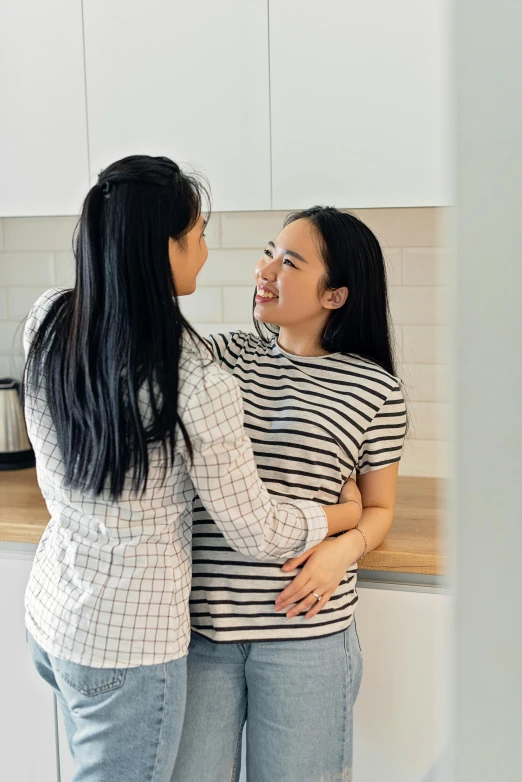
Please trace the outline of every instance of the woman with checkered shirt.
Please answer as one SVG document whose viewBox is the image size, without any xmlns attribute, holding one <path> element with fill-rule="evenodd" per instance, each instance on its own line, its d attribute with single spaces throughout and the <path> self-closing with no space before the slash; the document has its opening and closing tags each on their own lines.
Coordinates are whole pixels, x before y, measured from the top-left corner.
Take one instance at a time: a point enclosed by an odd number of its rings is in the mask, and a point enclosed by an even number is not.
<svg viewBox="0 0 522 782">
<path fill-rule="evenodd" d="M 194 292 L 197 275 L 207 258 L 202 212 L 204 188 L 169 159 L 134 155 L 107 167 L 85 199 L 75 240 L 76 280 L 73 290 L 50 290 L 36 302 L 25 325 L 25 410 L 29 434 L 36 456 L 38 482 L 51 516 L 36 554 L 26 594 L 26 623 L 30 648 L 37 669 L 58 696 L 76 769 L 74 782 L 170 782 L 181 734 L 185 706 L 187 654 L 190 635 L 189 597 L 191 578 L 192 506 L 196 493 L 233 549 L 261 562 L 301 555 L 328 535 L 351 528 L 358 522 L 360 495 L 353 481 L 347 485 L 340 505 L 271 497 L 258 474 L 250 441 L 244 430 L 242 403 L 237 381 L 220 367 L 180 313 L 177 296 Z"/>
</svg>

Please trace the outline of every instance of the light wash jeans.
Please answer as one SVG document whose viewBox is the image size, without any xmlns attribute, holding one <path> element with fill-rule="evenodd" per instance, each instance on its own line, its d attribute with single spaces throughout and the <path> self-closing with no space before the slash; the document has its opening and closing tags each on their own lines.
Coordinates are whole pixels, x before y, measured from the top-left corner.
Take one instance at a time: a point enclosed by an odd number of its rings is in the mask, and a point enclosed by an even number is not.
<svg viewBox="0 0 522 782">
<path fill-rule="evenodd" d="M 348 782 L 352 781 L 353 707 L 358 694 L 362 675 L 362 658 L 354 621 L 347 631 L 323 638 L 298 641 L 215 644 L 193 632 L 190 646 L 188 664 L 187 705 L 182 736 L 172 782 L 238 782 L 240 773 L 242 731 L 246 719 L 248 782 Z"/>
<path fill-rule="evenodd" d="M 180 739 L 186 699 L 186 685 L 187 657 L 163 664 L 121 669 L 93 668 L 66 661 L 47 655 L 28 632 L 28 642 L 34 663 L 41 677 L 53 687 L 62 711 L 69 745 L 75 764 L 74 782 L 170 782 Z"/>
</svg>

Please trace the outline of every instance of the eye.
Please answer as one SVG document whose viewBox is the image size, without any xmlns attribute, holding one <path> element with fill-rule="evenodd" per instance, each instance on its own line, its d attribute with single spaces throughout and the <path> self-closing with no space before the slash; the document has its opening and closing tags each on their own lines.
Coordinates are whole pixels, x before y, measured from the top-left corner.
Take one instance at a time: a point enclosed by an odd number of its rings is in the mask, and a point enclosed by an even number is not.
<svg viewBox="0 0 522 782">
<path fill-rule="evenodd" d="M 292 267 L 297 269 L 297 267 L 288 259 L 284 259 L 283 264 L 288 264 Z"/>
<path fill-rule="evenodd" d="M 264 254 L 271 258 L 273 257 L 272 253 L 269 249 L 265 249 Z"/>
</svg>

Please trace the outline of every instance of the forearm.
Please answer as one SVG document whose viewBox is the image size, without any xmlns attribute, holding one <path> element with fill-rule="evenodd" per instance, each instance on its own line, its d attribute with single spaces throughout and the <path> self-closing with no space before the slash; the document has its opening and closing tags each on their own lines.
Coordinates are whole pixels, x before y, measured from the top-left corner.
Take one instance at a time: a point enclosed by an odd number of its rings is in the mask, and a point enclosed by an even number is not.
<svg viewBox="0 0 522 782">
<path fill-rule="evenodd" d="M 326 515 L 328 526 L 328 535 L 329 537 L 339 533 L 345 532 L 356 527 L 361 518 L 361 508 L 359 504 L 353 501 L 348 501 L 336 505 L 322 506 Z"/>
<path fill-rule="evenodd" d="M 340 545 L 346 549 L 347 560 L 352 560 L 347 564 L 349 566 L 359 559 L 365 552 L 365 537 L 367 542 L 366 553 L 367 553 L 378 547 L 386 537 L 391 527 L 393 516 L 393 508 L 375 507 L 364 507 L 361 519 L 358 525 L 358 529 L 351 529 L 338 538 Z"/>
</svg>

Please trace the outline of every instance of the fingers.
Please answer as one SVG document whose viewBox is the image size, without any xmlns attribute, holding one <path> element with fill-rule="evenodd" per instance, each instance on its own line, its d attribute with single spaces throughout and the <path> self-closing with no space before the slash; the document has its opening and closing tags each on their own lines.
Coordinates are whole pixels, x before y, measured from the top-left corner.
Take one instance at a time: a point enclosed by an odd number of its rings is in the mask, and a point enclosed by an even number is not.
<svg viewBox="0 0 522 782">
<path fill-rule="evenodd" d="M 321 611 L 329 601 L 332 595 L 332 592 L 328 592 L 322 596 L 321 600 L 317 601 L 313 606 L 311 610 L 305 615 L 305 621 L 310 619 Z"/>
<path fill-rule="evenodd" d="M 320 544 L 312 547 L 302 554 L 300 556 L 292 558 L 286 561 L 282 567 L 282 569 L 286 571 L 290 571 L 299 567 L 305 563 L 317 550 L 320 546 Z"/>
<path fill-rule="evenodd" d="M 296 616 L 301 613 L 306 611 L 307 613 L 318 602 L 319 602 L 315 596 L 310 593 L 306 598 L 287 612 L 286 616 L 289 618 Z"/>
<path fill-rule="evenodd" d="M 313 552 L 306 552 L 298 557 L 287 560 L 281 568 L 285 571 L 290 571 L 295 569 L 302 565 L 310 557 Z"/>
<path fill-rule="evenodd" d="M 308 596 L 297 605 L 292 608 L 286 615 L 289 619 L 305 611 L 307 612 L 304 620 L 308 620 L 320 612 L 328 602 L 332 593 L 330 592 L 323 594 L 319 601 L 312 593 Z M 314 590 L 315 593 L 318 590 Z"/>
<path fill-rule="evenodd" d="M 303 571 L 302 571 L 282 593 L 278 597 L 275 604 L 276 610 L 281 610 L 291 604 L 298 602 L 308 595 L 312 590 L 312 583 L 307 574 Z"/>
</svg>

